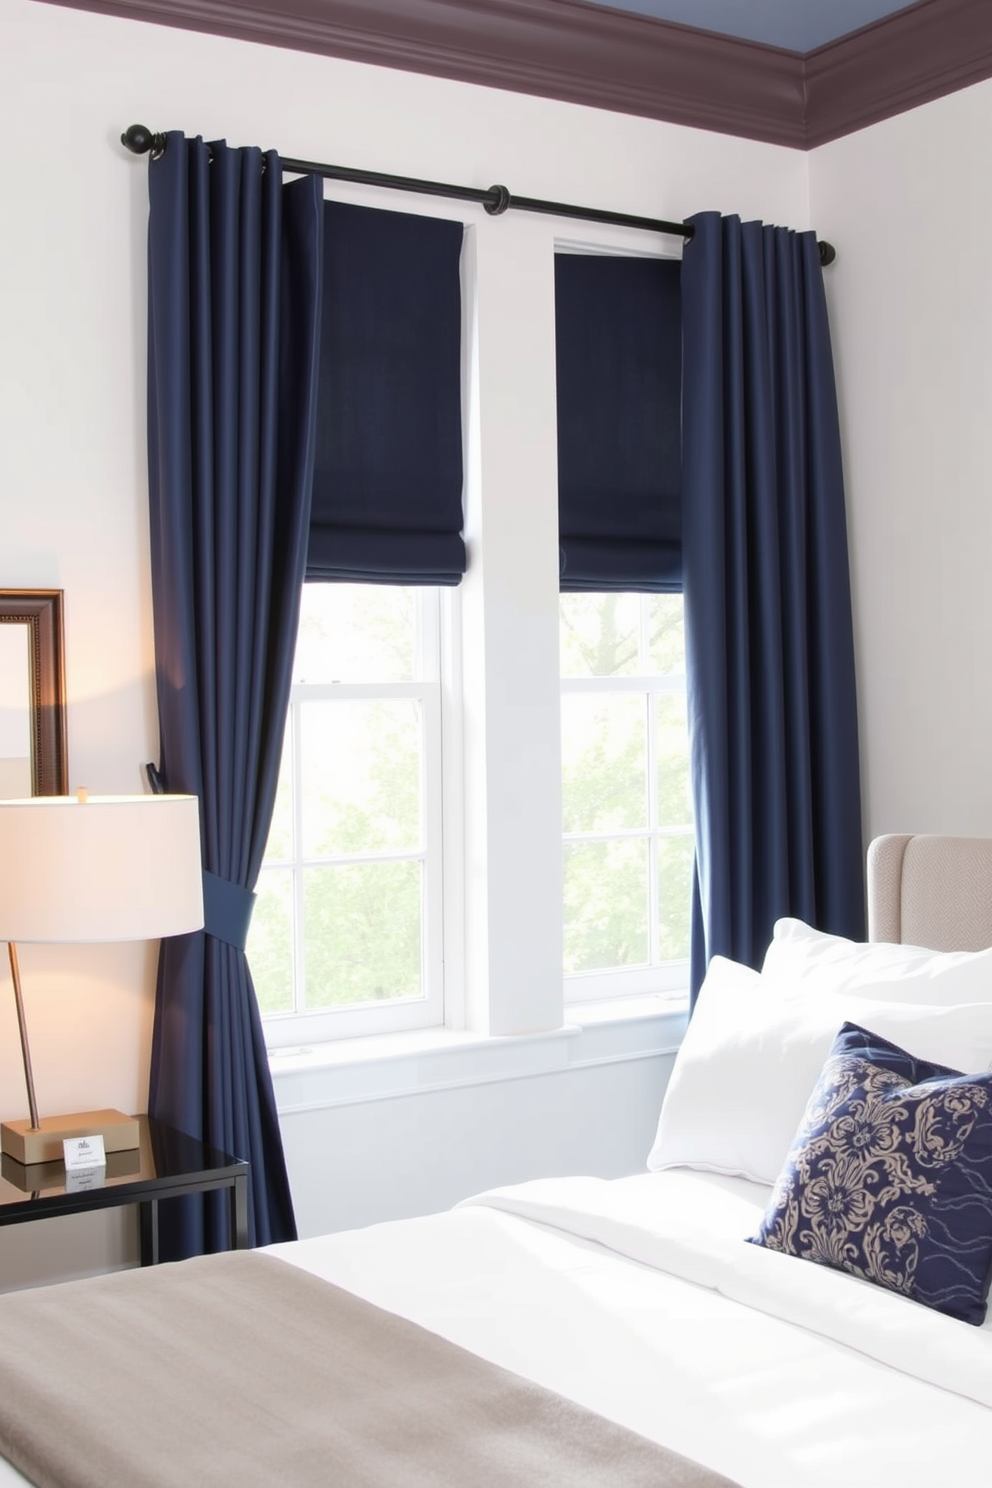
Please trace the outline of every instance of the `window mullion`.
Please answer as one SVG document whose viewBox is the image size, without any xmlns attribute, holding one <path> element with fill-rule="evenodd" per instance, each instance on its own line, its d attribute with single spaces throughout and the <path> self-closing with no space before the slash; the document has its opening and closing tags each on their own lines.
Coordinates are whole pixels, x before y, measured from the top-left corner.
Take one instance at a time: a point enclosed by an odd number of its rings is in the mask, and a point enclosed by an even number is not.
<svg viewBox="0 0 992 1488">
<path fill-rule="evenodd" d="M 659 867 L 658 840 L 659 815 L 657 751 L 657 711 L 654 695 L 650 692 L 645 694 L 646 724 L 647 735 L 646 764 L 647 774 L 646 789 L 648 816 L 648 890 L 649 960 L 653 964 L 660 960 L 659 889 L 658 877 Z"/>
<path fill-rule="evenodd" d="M 421 709 L 422 748 L 421 755 L 421 966 L 422 988 L 425 999 L 436 1001 L 436 1021 L 444 1021 L 443 901 L 445 868 L 442 849 L 443 815 L 442 808 L 441 741 L 441 693 L 439 680 L 425 685 Z M 440 661 L 437 656 L 433 669 L 435 675 Z M 436 624 L 433 633 L 438 637 Z"/>
</svg>

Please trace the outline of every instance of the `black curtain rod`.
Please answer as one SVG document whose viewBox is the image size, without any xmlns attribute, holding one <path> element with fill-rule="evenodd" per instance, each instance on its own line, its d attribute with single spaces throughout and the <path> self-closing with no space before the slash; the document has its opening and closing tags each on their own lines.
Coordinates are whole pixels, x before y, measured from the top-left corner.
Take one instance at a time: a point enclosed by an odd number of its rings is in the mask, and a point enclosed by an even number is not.
<svg viewBox="0 0 992 1488">
<path fill-rule="evenodd" d="M 281 157 L 281 164 L 287 171 L 441 197 L 480 203 L 489 215 L 497 216 L 512 209 L 641 229 L 679 237 L 688 242 L 694 235 L 693 224 L 673 222 L 512 195 L 505 185 L 495 185 L 487 189 L 466 187 L 408 177 Z M 166 149 L 167 136 L 137 124 L 129 127 L 121 136 L 121 142 L 131 153 L 159 155 Z M 830 243 L 821 240 L 817 243 L 821 265 L 826 266 L 834 261 L 837 252 Z"/>
</svg>

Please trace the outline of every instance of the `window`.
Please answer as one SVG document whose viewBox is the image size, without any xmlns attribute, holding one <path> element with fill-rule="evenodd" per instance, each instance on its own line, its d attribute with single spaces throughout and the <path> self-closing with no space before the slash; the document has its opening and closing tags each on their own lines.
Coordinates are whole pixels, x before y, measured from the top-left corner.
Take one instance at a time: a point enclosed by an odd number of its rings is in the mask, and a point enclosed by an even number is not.
<svg viewBox="0 0 992 1488">
<path fill-rule="evenodd" d="M 442 1026 L 474 1035 L 543 1035 L 562 1024 L 562 868 L 565 874 L 567 996 L 589 998 L 685 984 L 692 838 L 685 754 L 679 596 L 575 592 L 560 596 L 560 540 L 574 535 L 559 519 L 556 306 L 548 271 L 557 251 L 553 222 L 489 218 L 480 208 L 446 249 L 449 289 L 453 262 L 461 272 L 460 409 L 464 474 L 463 536 L 451 561 L 342 563 L 355 538 L 398 524 L 363 515 L 365 475 L 382 453 L 377 425 L 361 459 L 348 453 L 351 423 L 331 383 L 321 423 L 328 441 L 335 408 L 343 457 L 317 461 L 311 550 L 277 802 L 247 949 L 270 1048 Z M 670 546 L 668 529 L 616 533 L 607 532 L 655 575 Z M 622 809 L 607 801 L 603 750 L 637 760 L 641 795 L 628 783 Z M 595 667 L 609 625 L 638 638 L 633 657 L 618 644 L 613 668 Z M 407 444 L 399 439 L 399 474 L 385 483 L 400 508 L 411 491 Z M 642 253 L 644 237 L 612 228 L 595 250 Z M 346 310 L 364 256 L 356 247 L 337 297 Z M 604 492 L 585 491 L 590 506 L 615 513 L 615 481 Z M 357 354 L 344 343 L 330 356 L 330 368 L 355 367 Z M 635 589 L 645 576 L 613 565 L 618 587 Z M 653 514 L 659 501 L 636 477 L 633 494 Z M 565 754 L 566 838 L 562 864 L 562 746 Z M 355 497 L 344 514 L 327 508 L 345 490 Z M 604 533 L 579 521 L 578 542 Z M 624 869 L 612 885 L 601 866 Z M 642 401 L 657 404 L 651 377 Z M 641 738 L 627 714 L 639 708 Z M 588 468 L 575 442 L 576 466 Z"/>
<path fill-rule="evenodd" d="M 440 597 L 438 590 L 400 586 L 314 583 L 305 585 L 277 800 L 247 949 L 270 1044 L 298 1044 L 306 1040 L 379 1031 L 386 1010 L 391 1031 L 442 1022 L 441 956 Z"/>
<path fill-rule="evenodd" d="M 302 611 L 276 809 L 264 859 L 248 951 L 270 1046 L 420 1027 L 443 1022 L 441 703 L 441 618 L 457 612 L 457 600 L 434 586 L 456 586 L 464 572 L 462 387 L 463 329 L 461 262 L 465 231 L 463 221 L 330 199 L 324 203 L 323 275 L 313 488 Z"/>
<path fill-rule="evenodd" d="M 680 594 L 564 593 L 560 600 L 565 996 L 572 1001 L 685 986 L 689 948 L 693 831 L 687 739 L 682 598 Z"/>
</svg>

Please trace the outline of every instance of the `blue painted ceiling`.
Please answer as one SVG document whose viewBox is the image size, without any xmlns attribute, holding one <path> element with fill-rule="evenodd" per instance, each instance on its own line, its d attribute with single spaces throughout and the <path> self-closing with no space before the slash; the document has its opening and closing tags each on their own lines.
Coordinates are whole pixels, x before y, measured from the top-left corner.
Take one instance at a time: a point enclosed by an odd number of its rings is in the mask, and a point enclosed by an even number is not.
<svg viewBox="0 0 992 1488">
<path fill-rule="evenodd" d="M 908 8 L 906 0 L 594 0 L 601 6 L 646 15 L 800 52 L 806 52 L 897 11 Z"/>
</svg>

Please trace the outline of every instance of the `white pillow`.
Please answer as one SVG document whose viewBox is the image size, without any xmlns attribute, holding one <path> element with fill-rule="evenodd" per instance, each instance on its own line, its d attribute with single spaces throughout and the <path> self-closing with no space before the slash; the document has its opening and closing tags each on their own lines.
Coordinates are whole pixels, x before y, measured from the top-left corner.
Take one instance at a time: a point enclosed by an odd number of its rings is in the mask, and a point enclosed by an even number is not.
<svg viewBox="0 0 992 1488">
<path fill-rule="evenodd" d="M 796 990 L 842 990 L 883 1000 L 936 1004 L 992 1001 L 992 949 L 975 952 L 939 952 L 915 946 L 886 943 L 860 943 L 820 932 L 799 920 L 785 917 L 776 923 L 761 971 L 767 978 Z"/>
<path fill-rule="evenodd" d="M 682 1165 L 773 1184 L 778 1176 L 834 1038 L 845 1020 L 857 1023 L 903 1047 L 916 1056 L 971 1074 L 992 1067 L 992 1002 L 942 1006 L 876 1000 L 851 993 L 785 993 L 762 974 L 720 957 L 713 958 L 672 1072 L 647 1167 L 653 1171 Z"/>
</svg>

